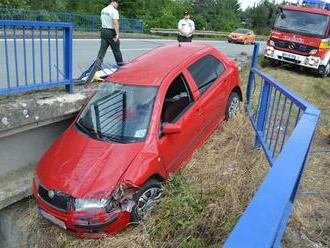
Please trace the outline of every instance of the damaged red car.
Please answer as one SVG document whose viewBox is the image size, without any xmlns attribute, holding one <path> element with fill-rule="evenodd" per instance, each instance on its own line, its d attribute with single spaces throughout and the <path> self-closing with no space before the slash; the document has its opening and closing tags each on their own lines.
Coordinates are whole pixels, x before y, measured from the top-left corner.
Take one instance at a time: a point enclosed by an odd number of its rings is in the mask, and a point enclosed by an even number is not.
<svg viewBox="0 0 330 248">
<path fill-rule="evenodd" d="M 37 165 L 33 185 L 34 195 L 37 200 L 40 213 L 43 217 L 75 236 L 95 238 L 102 237 L 115 233 L 126 228 L 129 223 L 137 222 L 158 203 L 162 194 L 161 185 L 168 179 L 170 174 L 174 174 L 187 163 L 196 149 L 205 142 L 223 120 L 239 112 L 242 95 L 239 83 L 239 75 L 236 63 L 213 47 L 206 44 L 190 43 L 192 44 L 171 44 L 159 47 L 139 57 L 122 67 L 108 78 L 86 103 L 74 122 L 57 140 L 44 155 Z"/>
</svg>

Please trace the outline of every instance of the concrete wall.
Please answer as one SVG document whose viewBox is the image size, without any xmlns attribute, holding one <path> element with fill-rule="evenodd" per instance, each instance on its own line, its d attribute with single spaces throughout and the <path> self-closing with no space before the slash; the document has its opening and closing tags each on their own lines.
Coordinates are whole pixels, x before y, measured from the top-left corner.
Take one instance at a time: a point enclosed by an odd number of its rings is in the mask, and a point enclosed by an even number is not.
<svg viewBox="0 0 330 248">
<path fill-rule="evenodd" d="M 18 170 L 27 166 L 31 166 L 35 165 L 44 152 L 47 150 L 54 141 L 69 125 L 72 121 L 72 119 L 62 121 L 50 124 L 46 126 L 41 127 L 29 130 L 19 133 L 8 136 L 0 139 L 0 177 L 12 172 Z"/>
</svg>

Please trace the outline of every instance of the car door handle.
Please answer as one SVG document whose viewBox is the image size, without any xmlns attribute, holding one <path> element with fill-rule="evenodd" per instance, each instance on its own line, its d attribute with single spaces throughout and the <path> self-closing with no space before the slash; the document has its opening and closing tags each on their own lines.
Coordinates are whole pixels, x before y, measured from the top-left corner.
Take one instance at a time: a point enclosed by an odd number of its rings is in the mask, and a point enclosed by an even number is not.
<svg viewBox="0 0 330 248">
<path fill-rule="evenodd" d="M 202 108 L 198 108 L 197 111 L 198 115 L 202 115 L 203 113 Z"/>
</svg>

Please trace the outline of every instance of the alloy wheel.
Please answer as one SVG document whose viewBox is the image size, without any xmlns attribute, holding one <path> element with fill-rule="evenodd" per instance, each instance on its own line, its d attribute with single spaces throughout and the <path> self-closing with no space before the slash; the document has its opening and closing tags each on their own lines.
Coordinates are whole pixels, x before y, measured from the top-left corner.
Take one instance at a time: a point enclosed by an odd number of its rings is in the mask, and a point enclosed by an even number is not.
<svg viewBox="0 0 330 248">
<path fill-rule="evenodd" d="M 147 189 L 139 198 L 137 202 L 136 209 L 136 214 L 138 215 L 139 219 L 141 219 L 148 213 L 155 208 L 155 207 L 159 202 L 162 195 L 161 188 L 157 187 L 154 187 Z"/>
<path fill-rule="evenodd" d="M 231 118 L 235 116 L 240 110 L 241 104 L 239 97 L 235 95 L 232 99 L 229 106 L 228 113 L 229 118 Z"/>
</svg>

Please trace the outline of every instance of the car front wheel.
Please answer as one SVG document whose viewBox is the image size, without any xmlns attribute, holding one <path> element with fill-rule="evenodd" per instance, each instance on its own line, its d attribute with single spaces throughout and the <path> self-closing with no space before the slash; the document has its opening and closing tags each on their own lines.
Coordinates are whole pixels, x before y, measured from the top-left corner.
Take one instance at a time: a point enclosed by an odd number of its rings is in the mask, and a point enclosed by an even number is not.
<svg viewBox="0 0 330 248">
<path fill-rule="evenodd" d="M 153 210 L 159 202 L 162 195 L 161 183 L 157 180 L 155 179 L 151 179 L 141 187 L 140 191 L 137 192 L 134 196 L 135 205 L 132 209 L 132 223 L 136 223 L 142 220 L 145 215 Z"/>
<path fill-rule="evenodd" d="M 226 113 L 226 118 L 227 120 L 237 115 L 241 108 L 241 101 L 240 97 L 237 92 L 232 92 L 230 96 L 227 104 Z"/>
</svg>

